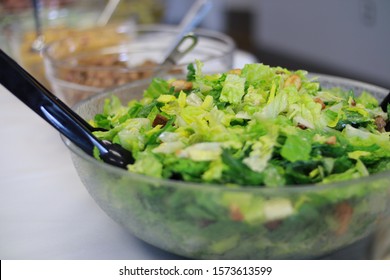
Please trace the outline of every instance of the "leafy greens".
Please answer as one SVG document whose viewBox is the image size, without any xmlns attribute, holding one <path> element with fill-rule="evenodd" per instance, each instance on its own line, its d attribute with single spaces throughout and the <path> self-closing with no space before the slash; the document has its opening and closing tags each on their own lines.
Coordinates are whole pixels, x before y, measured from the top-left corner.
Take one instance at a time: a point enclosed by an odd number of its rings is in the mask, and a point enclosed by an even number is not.
<svg viewBox="0 0 390 280">
<path fill-rule="evenodd" d="M 378 101 L 367 91 L 358 96 L 353 92 L 340 89 L 325 89 L 314 79 L 308 77 L 304 70 L 292 71 L 279 67 L 272 67 L 262 64 L 247 64 L 242 68 L 223 73 L 208 75 L 202 73 L 201 62 L 195 65 L 189 64 L 186 82 L 155 78 L 144 92 L 143 99 L 122 105 L 117 97 L 106 100 L 103 112 L 95 116 L 90 124 L 109 130 L 96 132 L 97 137 L 118 143 L 133 153 L 135 163 L 127 167 L 130 171 L 160 178 L 233 185 L 270 187 L 314 183 L 325 183 L 356 178 L 390 169 L 390 156 L 389 133 L 378 129 L 378 117 L 383 122 L 388 122 L 388 116 L 378 105 Z M 175 87 L 179 83 L 191 86 L 187 87 Z M 162 122 L 156 124 L 156 117 Z"/>
</svg>

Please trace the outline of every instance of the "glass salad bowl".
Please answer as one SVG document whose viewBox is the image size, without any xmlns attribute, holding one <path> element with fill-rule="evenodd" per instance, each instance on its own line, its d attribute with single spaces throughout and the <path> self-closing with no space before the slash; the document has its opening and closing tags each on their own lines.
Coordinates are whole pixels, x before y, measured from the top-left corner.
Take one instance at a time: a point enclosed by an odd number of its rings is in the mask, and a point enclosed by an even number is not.
<svg viewBox="0 0 390 280">
<path fill-rule="evenodd" d="M 190 258 L 201 259 L 295 259 L 318 258 L 354 243 L 370 235 L 390 214 L 390 171 L 383 172 L 357 179 L 319 185 L 305 185 L 268 188 L 215 185 L 154 178 L 126 171 L 101 162 L 87 155 L 64 137 L 64 142 L 70 150 L 75 167 L 83 183 L 98 205 L 114 220 L 142 240 L 166 251 Z M 140 97 L 150 81 L 144 80 L 101 93 L 77 104 L 73 109 L 87 120 L 102 112 L 105 99 L 112 95 L 116 95 L 124 102 Z M 368 91 L 381 101 L 389 90 L 360 82 L 347 79 L 323 75 L 316 75 L 319 79 L 322 87 L 337 87 L 354 90 L 357 95 L 364 90 Z"/>
</svg>

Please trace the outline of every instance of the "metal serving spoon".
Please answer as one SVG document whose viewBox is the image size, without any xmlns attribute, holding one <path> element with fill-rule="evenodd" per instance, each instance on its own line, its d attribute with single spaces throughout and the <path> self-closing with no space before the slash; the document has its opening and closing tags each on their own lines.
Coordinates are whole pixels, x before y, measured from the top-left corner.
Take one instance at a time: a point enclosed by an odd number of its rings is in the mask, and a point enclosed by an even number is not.
<svg viewBox="0 0 390 280">
<path fill-rule="evenodd" d="M 112 15 L 116 9 L 120 1 L 121 0 L 109 0 L 106 5 L 99 17 L 97 21 L 97 25 L 100 26 L 105 26 L 109 21 Z"/>
<path fill-rule="evenodd" d="M 88 154 L 93 156 L 94 148 L 98 150 L 102 160 L 107 163 L 118 167 L 125 168 L 129 164 L 133 163 L 134 159 L 131 153 L 117 144 L 114 144 L 108 141 L 101 141 L 92 134 L 93 128 L 84 120 L 47 89 L 11 58 L 0 49 L 0 83 L 30 108 L 76 145 Z"/>
<path fill-rule="evenodd" d="M 171 50 L 171 51 L 161 64 L 157 66 L 153 73 L 152 77 L 160 77 L 164 75 L 172 69 L 174 65 L 177 65 L 180 59 L 185 55 L 191 51 L 196 45 L 198 41 L 198 37 L 194 34 L 193 33 L 189 33 L 181 38 L 181 40 L 177 42 L 174 43 L 176 43 Z"/>
<path fill-rule="evenodd" d="M 212 3 L 208 0 L 197 0 L 191 7 L 180 23 L 178 28 L 178 32 L 171 43 L 167 50 L 163 61 L 158 69 L 162 69 L 173 65 L 178 63 L 179 59 L 192 49 L 198 41 L 192 41 L 193 45 L 184 51 L 180 51 L 180 46 L 184 44 L 187 39 L 192 33 L 190 33 L 194 28 L 200 24 L 200 23 L 212 8 Z"/>
<path fill-rule="evenodd" d="M 42 30 L 41 16 L 42 6 L 42 1 L 40 0 L 32 0 L 33 7 L 34 21 L 35 25 L 36 37 L 31 46 L 31 50 L 34 52 L 40 52 L 43 48 L 45 44 L 44 36 Z"/>
<path fill-rule="evenodd" d="M 186 54 L 192 50 L 198 42 L 197 37 L 192 31 L 204 18 L 208 13 L 212 7 L 212 3 L 208 0 L 197 0 L 191 7 L 180 23 L 179 25 L 177 34 L 172 41 L 167 49 L 163 62 L 156 68 L 153 74 L 154 77 L 163 75 L 171 69 L 174 65 L 178 64 L 179 60 Z"/>
</svg>

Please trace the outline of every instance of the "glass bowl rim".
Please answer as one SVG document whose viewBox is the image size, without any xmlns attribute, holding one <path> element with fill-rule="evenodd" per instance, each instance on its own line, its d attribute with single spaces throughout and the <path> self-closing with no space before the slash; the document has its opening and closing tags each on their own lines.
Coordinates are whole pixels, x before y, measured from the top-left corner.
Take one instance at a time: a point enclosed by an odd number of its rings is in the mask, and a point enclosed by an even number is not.
<svg viewBox="0 0 390 280">
<path fill-rule="evenodd" d="M 42 56 L 54 67 L 72 67 L 73 70 L 83 70 L 87 69 L 92 70 L 109 70 L 116 69 L 116 71 L 132 71 L 142 69 L 149 69 L 154 67 L 145 67 L 140 66 L 130 67 L 96 66 L 76 66 L 72 65 L 67 61 L 55 59 L 51 53 L 52 48 L 83 36 L 82 34 L 51 42 L 46 45 L 42 51 Z M 227 48 L 223 53 L 201 61 L 204 62 L 212 61 L 214 60 L 228 55 L 232 55 L 236 48 L 236 44 L 232 38 L 226 34 L 218 31 L 198 28 L 193 31 L 196 35 L 218 40 L 220 42 L 226 43 Z M 122 31 L 135 32 L 147 32 L 149 31 L 176 34 L 179 26 L 167 24 L 142 24 L 134 26 L 131 24 L 122 23 L 112 27 L 120 33 L 125 33 Z M 185 66 L 189 63 L 182 63 L 175 66 Z M 108 48 L 106 47 L 96 49 L 95 52 Z M 97 27 L 93 27 L 85 30 L 95 30 Z M 114 47 L 119 47 L 123 45 L 119 45 Z M 114 46 L 108 46 L 111 48 Z M 152 50 L 159 49 L 157 48 Z"/>
</svg>

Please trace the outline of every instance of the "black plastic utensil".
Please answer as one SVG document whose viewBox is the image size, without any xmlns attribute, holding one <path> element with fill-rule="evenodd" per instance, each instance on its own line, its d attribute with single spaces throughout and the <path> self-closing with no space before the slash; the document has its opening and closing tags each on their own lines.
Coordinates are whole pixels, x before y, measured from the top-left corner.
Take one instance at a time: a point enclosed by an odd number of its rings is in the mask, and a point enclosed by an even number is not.
<svg viewBox="0 0 390 280">
<path fill-rule="evenodd" d="M 387 108 L 390 103 L 390 91 L 385 98 L 384 98 L 380 104 L 380 106 L 384 112 L 387 112 L 388 111 Z"/>
<path fill-rule="evenodd" d="M 95 137 L 92 133 L 95 129 L 91 126 L 77 114 L 54 95 L 34 78 L 16 62 L 0 49 L 0 83 L 19 99 L 56 129 L 89 155 L 93 156 L 93 152 L 96 147 L 99 151 L 100 157 L 106 163 L 123 168 L 134 162 L 131 152 L 128 151 L 117 144 L 114 144 L 108 141 L 102 141 Z"/>
<path fill-rule="evenodd" d="M 380 108 L 381 107 L 383 111 L 388 113 L 388 107 L 390 103 L 390 91 L 385 97 L 380 104 Z M 390 130 L 390 120 L 387 120 L 387 123 L 385 127 L 385 131 L 389 132 Z"/>
</svg>

